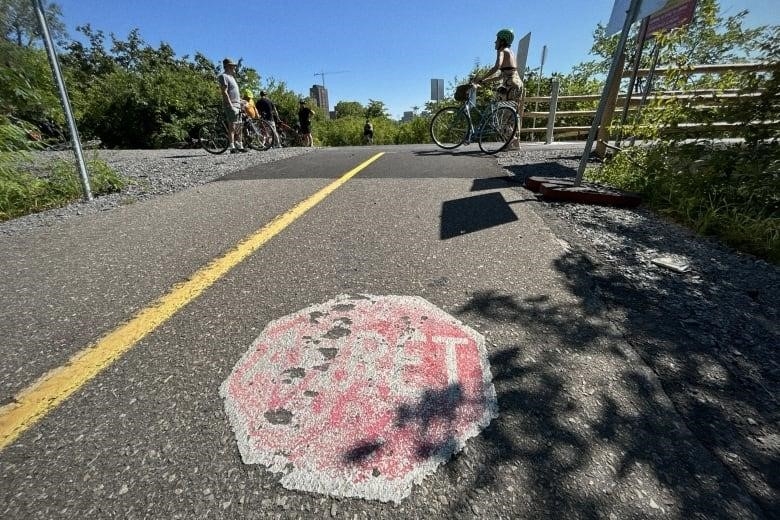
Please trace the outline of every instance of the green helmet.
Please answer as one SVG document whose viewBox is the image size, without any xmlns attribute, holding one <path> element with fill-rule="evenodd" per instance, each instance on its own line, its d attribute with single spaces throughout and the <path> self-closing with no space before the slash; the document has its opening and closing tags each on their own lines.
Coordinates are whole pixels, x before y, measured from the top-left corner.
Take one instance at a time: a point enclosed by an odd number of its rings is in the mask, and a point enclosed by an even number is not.
<svg viewBox="0 0 780 520">
<path fill-rule="evenodd" d="M 246 89 L 242 92 L 244 98 L 250 99 L 253 98 L 253 95 L 251 91 L 252 90 Z"/>
<path fill-rule="evenodd" d="M 511 45 L 513 41 L 514 37 L 514 32 L 510 29 L 505 28 L 498 31 L 496 35 L 497 39 L 503 40 L 507 46 Z"/>
</svg>

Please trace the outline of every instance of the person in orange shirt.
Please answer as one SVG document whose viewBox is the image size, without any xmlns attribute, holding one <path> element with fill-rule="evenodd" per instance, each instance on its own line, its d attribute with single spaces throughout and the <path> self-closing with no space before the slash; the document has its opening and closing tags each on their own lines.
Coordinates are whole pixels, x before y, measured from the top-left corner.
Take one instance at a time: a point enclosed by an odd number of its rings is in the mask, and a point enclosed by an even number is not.
<svg viewBox="0 0 780 520">
<path fill-rule="evenodd" d="M 245 113 L 249 118 L 254 119 L 258 118 L 258 112 L 255 104 L 253 98 L 253 94 L 249 89 L 245 89 L 242 93 L 242 107 Z"/>
</svg>

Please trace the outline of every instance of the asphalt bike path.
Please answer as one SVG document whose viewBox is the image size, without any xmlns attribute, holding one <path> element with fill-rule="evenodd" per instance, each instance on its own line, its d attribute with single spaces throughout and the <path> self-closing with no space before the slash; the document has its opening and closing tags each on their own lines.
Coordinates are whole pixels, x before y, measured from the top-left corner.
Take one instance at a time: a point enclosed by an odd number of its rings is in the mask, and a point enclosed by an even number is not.
<svg viewBox="0 0 780 520">
<path fill-rule="evenodd" d="M 5 518 L 502 518 L 722 518 L 762 518 L 761 512 L 680 421 L 655 379 L 611 325 L 581 266 L 533 209 L 535 198 L 506 177 L 493 158 L 468 152 L 443 154 L 431 147 L 393 147 L 284 228 L 18 436 L 0 452 L 0 514 Z M 343 294 L 420 296 L 484 335 L 498 400 L 499 415 L 485 431 L 398 504 L 291 491 L 279 485 L 279 475 L 242 462 L 218 391 L 231 369 L 269 322 Z M 198 188 L 2 240 L 0 330 L 4 340 L 0 370 L 4 403 L 84 347 L 93 343 L 241 241 L 371 157 L 380 147 L 320 151 L 241 172 Z"/>
</svg>

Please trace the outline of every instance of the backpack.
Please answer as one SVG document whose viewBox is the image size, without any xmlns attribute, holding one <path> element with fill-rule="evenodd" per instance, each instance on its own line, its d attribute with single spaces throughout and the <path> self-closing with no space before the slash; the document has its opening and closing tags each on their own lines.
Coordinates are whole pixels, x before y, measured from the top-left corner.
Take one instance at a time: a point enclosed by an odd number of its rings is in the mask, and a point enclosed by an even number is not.
<svg viewBox="0 0 780 520">
<path fill-rule="evenodd" d="M 469 88 L 470 90 L 470 85 L 466 84 L 464 85 L 459 85 L 456 89 L 454 95 L 454 99 L 459 102 L 465 102 L 468 98 Z"/>
</svg>

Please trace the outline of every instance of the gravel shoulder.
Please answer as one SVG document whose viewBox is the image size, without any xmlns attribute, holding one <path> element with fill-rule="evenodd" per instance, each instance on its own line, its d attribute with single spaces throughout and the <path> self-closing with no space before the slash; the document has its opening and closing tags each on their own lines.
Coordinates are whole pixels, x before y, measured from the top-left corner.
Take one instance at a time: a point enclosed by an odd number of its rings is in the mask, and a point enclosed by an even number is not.
<svg viewBox="0 0 780 520">
<path fill-rule="evenodd" d="M 778 518 L 780 479 L 780 411 L 778 404 L 780 369 L 777 348 L 780 343 L 780 269 L 776 266 L 730 249 L 718 241 L 698 235 L 641 207 L 633 210 L 589 205 L 540 202 L 537 209 L 559 238 L 568 243 L 569 255 L 556 266 L 568 276 L 574 292 L 595 294 L 622 337 L 657 377 L 660 385 L 689 430 L 713 456 L 725 466 L 769 518 Z M 520 180 L 529 175 L 572 177 L 576 171 L 581 150 L 541 152 L 517 152 L 505 155 L 498 160 L 508 173 Z M 653 264 L 652 259 L 668 256 L 691 265 L 690 271 L 681 274 Z M 659 398 L 640 386 L 636 396 L 649 407 Z M 636 431 L 637 418 L 623 418 L 617 423 L 628 431 Z M 639 439 L 627 440 L 626 445 L 640 450 Z M 674 466 L 660 469 L 673 472 Z"/>
</svg>

